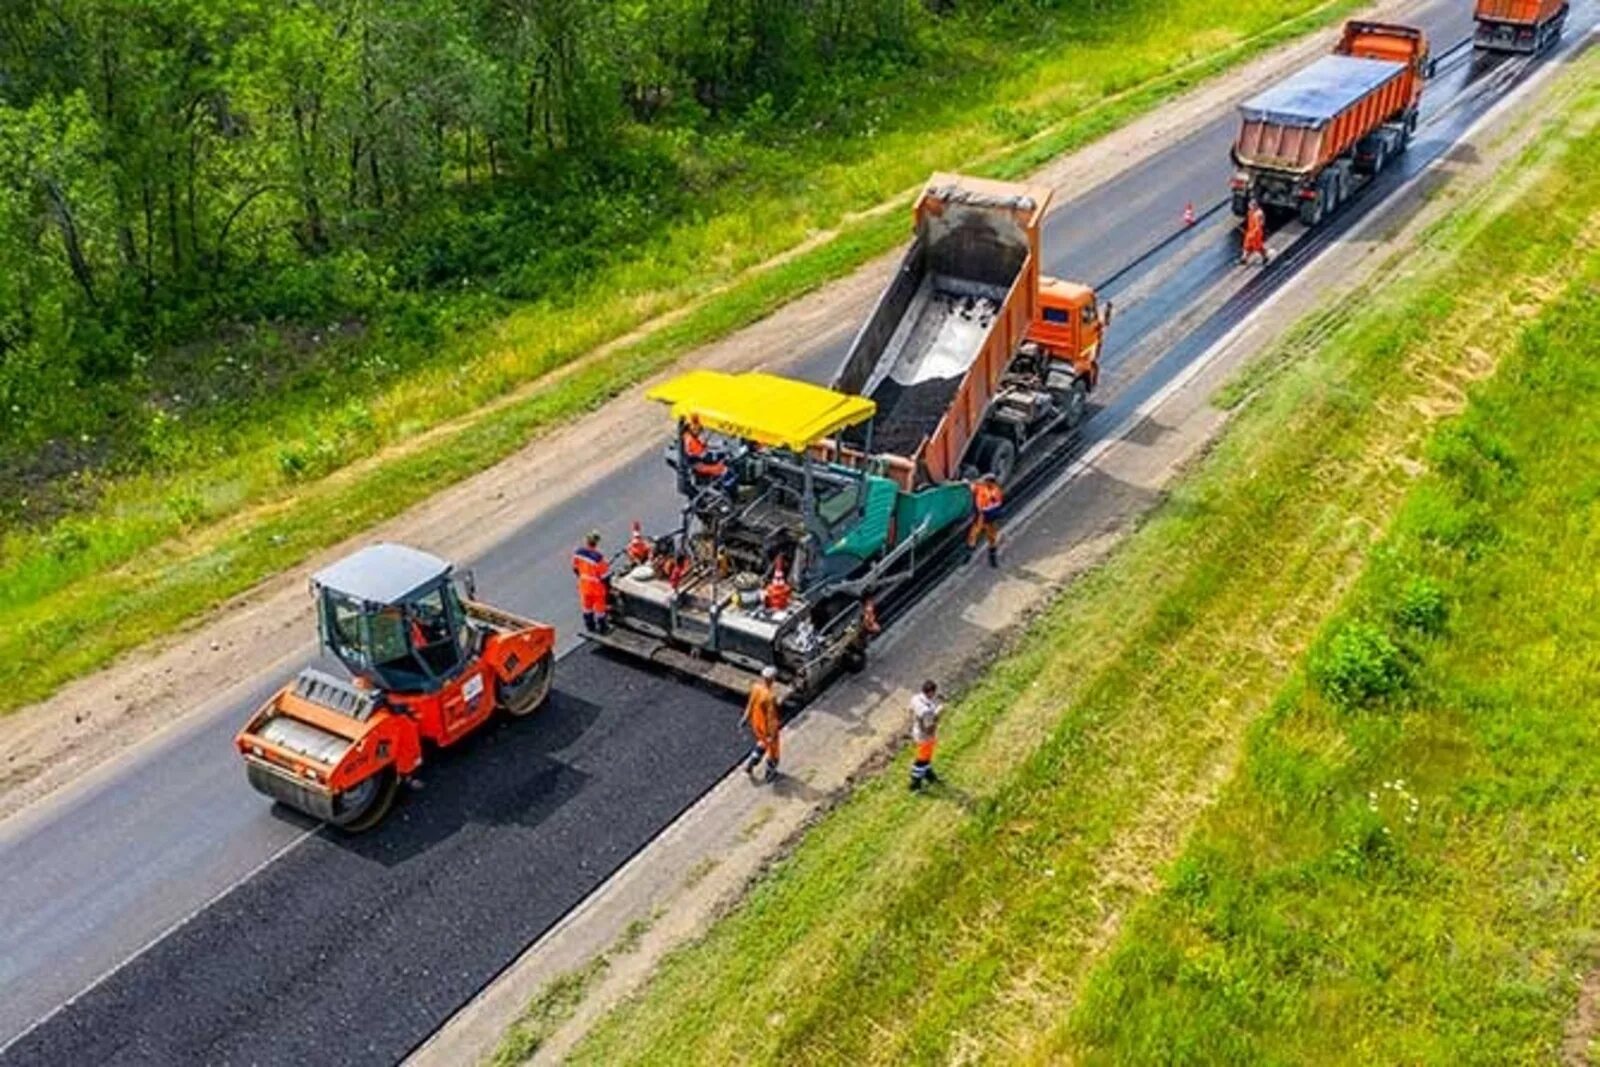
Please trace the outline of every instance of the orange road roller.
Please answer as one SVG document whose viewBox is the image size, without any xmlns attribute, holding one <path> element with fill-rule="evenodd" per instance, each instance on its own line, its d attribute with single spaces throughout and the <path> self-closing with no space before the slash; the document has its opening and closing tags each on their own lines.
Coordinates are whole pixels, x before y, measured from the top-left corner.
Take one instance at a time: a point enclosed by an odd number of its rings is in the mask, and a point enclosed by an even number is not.
<svg viewBox="0 0 1600 1067">
<path fill-rule="evenodd" d="M 552 686 L 555 629 L 475 601 L 471 573 L 459 573 L 445 560 L 403 545 L 376 543 L 317 573 L 312 579 L 321 645 L 349 671 L 349 680 L 309 667 L 257 710 L 235 739 L 251 785 L 269 798 L 351 832 L 375 826 L 390 809 L 401 782 L 421 765 L 425 743 L 443 748 L 482 727 L 498 709 L 520 718 L 542 706 Z"/>
</svg>

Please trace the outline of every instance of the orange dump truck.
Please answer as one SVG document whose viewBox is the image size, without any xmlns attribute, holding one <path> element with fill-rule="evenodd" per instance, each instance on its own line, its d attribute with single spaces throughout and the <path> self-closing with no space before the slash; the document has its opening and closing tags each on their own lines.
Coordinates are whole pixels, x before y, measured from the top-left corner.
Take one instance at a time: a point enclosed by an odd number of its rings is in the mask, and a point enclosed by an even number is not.
<svg viewBox="0 0 1600 1067">
<path fill-rule="evenodd" d="M 1251 198 L 1268 208 L 1296 211 L 1306 226 L 1316 225 L 1409 144 L 1417 125 L 1420 99 L 1430 67 L 1428 43 L 1421 30 L 1405 26 L 1356 20 L 1347 23 L 1336 51 L 1240 105 L 1241 127 L 1233 148 L 1232 208 L 1236 215 L 1245 216 Z"/>
<path fill-rule="evenodd" d="M 866 448 L 903 490 L 992 473 L 1005 483 L 1031 446 L 1053 434 L 1074 431 L 1086 412 L 1086 397 L 1097 381 L 1102 337 L 1110 315 L 1090 287 L 1041 275 L 1040 229 L 1052 195 L 1050 188 L 941 173 L 932 176 L 913 207 L 914 239 L 831 385 L 836 391 L 868 397 L 877 405 L 869 430 L 845 441 L 846 453 Z"/>
<path fill-rule="evenodd" d="M 1475 11 L 1476 28 L 1473 45 L 1479 49 L 1498 52 L 1533 53 L 1542 51 L 1559 39 L 1569 8 L 1567 0 L 1477 0 Z"/>
</svg>

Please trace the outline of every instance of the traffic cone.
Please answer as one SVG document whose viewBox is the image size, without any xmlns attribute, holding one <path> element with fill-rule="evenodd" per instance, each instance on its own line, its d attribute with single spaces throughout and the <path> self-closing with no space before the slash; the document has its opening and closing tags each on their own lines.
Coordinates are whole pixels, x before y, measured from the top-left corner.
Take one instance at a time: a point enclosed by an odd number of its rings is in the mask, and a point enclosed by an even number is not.
<svg viewBox="0 0 1600 1067">
<path fill-rule="evenodd" d="M 1183 222 L 1186 227 L 1192 227 L 1196 222 L 1196 216 L 1193 203 L 1190 201 L 1186 203 L 1183 214 Z"/>
</svg>

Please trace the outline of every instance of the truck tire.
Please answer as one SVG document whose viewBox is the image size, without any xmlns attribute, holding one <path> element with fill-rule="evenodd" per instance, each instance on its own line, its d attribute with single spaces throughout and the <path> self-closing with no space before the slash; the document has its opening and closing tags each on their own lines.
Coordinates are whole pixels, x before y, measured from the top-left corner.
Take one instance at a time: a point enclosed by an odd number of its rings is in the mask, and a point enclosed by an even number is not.
<svg viewBox="0 0 1600 1067">
<path fill-rule="evenodd" d="M 975 464 L 981 474 L 992 474 L 1002 486 L 1007 484 L 1016 464 L 1016 447 L 1009 439 L 993 434 L 984 434 L 979 437 L 974 453 Z"/>
<path fill-rule="evenodd" d="M 1322 221 L 1324 214 L 1323 189 L 1319 186 L 1314 197 L 1310 199 L 1301 201 L 1298 211 L 1300 222 L 1308 228 L 1314 228 Z"/>
<path fill-rule="evenodd" d="M 1063 425 L 1070 430 L 1078 428 L 1086 415 L 1088 387 L 1085 377 L 1079 376 L 1074 378 L 1061 400 L 1063 411 Z"/>
<path fill-rule="evenodd" d="M 1242 218 L 1246 216 L 1248 212 L 1248 193 L 1241 191 L 1237 191 L 1232 194 L 1231 201 L 1231 209 L 1233 214 L 1237 217 Z"/>
</svg>

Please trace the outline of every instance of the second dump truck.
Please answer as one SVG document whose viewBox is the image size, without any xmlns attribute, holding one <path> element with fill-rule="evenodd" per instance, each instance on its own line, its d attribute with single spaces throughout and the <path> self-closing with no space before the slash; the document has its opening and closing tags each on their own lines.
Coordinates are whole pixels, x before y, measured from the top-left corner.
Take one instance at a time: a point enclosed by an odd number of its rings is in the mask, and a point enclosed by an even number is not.
<svg viewBox="0 0 1600 1067">
<path fill-rule="evenodd" d="M 1530 54 L 1543 51 L 1560 37 L 1569 9 L 1567 0 L 1476 0 L 1474 45 L 1478 50 Z"/>
<path fill-rule="evenodd" d="M 928 579 L 928 563 L 960 537 L 973 511 L 969 480 L 987 472 L 1011 482 L 1030 464 L 1061 454 L 1074 436 L 1098 377 L 1101 342 L 1110 315 L 1089 287 L 1041 276 L 1040 233 L 1051 194 L 1049 188 L 936 173 L 915 203 L 913 241 L 829 389 L 768 374 L 687 373 L 651 391 L 678 421 L 679 436 L 668 457 L 686 502 L 679 527 L 659 534 L 649 561 L 617 559 L 611 593 L 612 629 L 589 638 L 740 692 L 754 671 L 775 667 L 785 696 L 809 697 L 837 670 L 862 663 L 879 599 Z M 787 579 L 781 601 L 767 594 L 778 571 Z"/>
<path fill-rule="evenodd" d="M 1306 226 L 1314 226 L 1409 145 L 1418 123 L 1421 94 L 1430 70 L 1429 47 L 1422 30 L 1395 24 L 1354 20 L 1348 23 L 1334 52 L 1240 105 L 1241 127 L 1231 153 L 1237 170 L 1231 182 L 1233 212 L 1243 218 L 1252 198 L 1265 207 L 1295 212 Z"/>
</svg>

